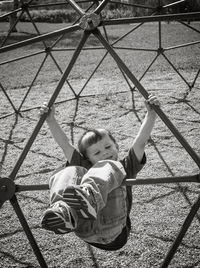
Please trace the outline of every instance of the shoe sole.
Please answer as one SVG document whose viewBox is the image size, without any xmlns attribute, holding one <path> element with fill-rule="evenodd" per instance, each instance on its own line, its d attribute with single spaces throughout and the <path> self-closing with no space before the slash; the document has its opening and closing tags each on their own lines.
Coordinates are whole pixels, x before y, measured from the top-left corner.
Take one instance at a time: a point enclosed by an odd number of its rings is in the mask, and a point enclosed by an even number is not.
<svg viewBox="0 0 200 268">
<path fill-rule="evenodd" d="M 79 217 L 86 219 L 90 218 L 91 219 L 96 219 L 97 215 L 95 210 L 90 204 L 86 197 L 78 190 L 80 189 L 75 188 L 67 187 L 63 194 L 63 197 L 65 201 L 71 208 L 75 209 Z"/>
<path fill-rule="evenodd" d="M 71 230 L 65 227 L 65 222 L 54 212 L 50 212 L 49 210 L 44 216 L 41 223 L 42 227 L 43 228 L 52 231 L 57 234 L 63 234 L 71 232 Z"/>
</svg>

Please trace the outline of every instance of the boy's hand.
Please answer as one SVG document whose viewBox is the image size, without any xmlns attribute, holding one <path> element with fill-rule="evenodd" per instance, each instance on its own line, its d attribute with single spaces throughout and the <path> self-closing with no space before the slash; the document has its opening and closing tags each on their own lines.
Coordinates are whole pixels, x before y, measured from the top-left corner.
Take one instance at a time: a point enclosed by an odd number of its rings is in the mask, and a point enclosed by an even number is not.
<svg viewBox="0 0 200 268">
<path fill-rule="evenodd" d="M 53 105 L 51 109 L 49 109 L 48 105 L 47 107 L 47 102 L 44 102 L 39 111 L 39 115 L 41 116 L 46 113 L 49 113 L 46 119 L 48 121 L 49 121 L 54 118 L 55 111 L 55 107 Z"/>
<path fill-rule="evenodd" d="M 147 112 L 154 112 L 154 110 L 151 106 L 152 104 L 155 105 L 160 106 L 160 103 L 156 96 L 155 96 L 151 94 L 150 94 L 147 100 L 145 100 L 145 105 L 147 109 Z"/>
</svg>

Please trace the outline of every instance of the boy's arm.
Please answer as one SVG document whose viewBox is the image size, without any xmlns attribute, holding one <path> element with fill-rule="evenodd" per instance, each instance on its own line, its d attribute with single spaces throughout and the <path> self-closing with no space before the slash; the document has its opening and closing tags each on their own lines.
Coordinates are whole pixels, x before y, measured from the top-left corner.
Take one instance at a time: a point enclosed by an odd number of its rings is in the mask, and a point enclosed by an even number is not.
<svg viewBox="0 0 200 268">
<path fill-rule="evenodd" d="M 156 113 L 153 109 L 149 104 L 159 105 L 159 102 L 155 96 L 150 95 L 147 101 L 145 101 L 146 109 L 147 107 L 147 112 L 144 119 L 139 131 L 136 137 L 133 142 L 133 145 L 132 145 L 137 158 L 140 163 L 142 159 L 144 154 L 145 146 L 147 142 L 150 137 L 151 133 L 155 123 L 156 117 Z"/>
<path fill-rule="evenodd" d="M 67 160 L 70 162 L 71 159 L 74 151 L 75 150 L 74 146 L 71 145 L 68 138 L 58 123 L 55 117 L 54 118 L 55 109 L 53 106 L 52 109 L 46 119 L 46 121 L 53 137 L 54 139 L 61 148 L 62 149 Z M 48 108 L 46 105 L 46 103 L 44 103 L 40 110 L 40 114 L 47 112 L 48 112 Z"/>
</svg>

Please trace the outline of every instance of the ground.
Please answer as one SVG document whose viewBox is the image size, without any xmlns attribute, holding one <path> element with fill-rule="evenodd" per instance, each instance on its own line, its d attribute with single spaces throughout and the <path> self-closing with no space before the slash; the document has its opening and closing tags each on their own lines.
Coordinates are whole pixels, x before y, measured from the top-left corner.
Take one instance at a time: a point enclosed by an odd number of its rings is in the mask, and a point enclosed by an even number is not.
<svg viewBox="0 0 200 268">
<path fill-rule="evenodd" d="M 41 229 L 40 222 L 42 214 L 48 206 L 49 196 L 47 191 L 24 191 L 16 194 L 21 208 L 48 266 L 52 268 L 77 267 L 121 267 L 142 268 L 159 267 L 176 237 L 193 203 L 197 200 L 199 193 L 199 183 L 163 184 L 139 185 L 133 187 L 133 208 L 131 212 L 132 229 L 128 242 L 121 250 L 114 252 L 105 252 L 87 245 L 73 234 L 62 236 L 53 234 Z M 91 127 L 104 127 L 112 132 L 119 144 L 121 158 L 125 155 L 139 129 L 145 114 L 144 98 L 136 88 L 132 93 L 128 84 L 111 57 L 107 56 L 81 94 L 78 102 L 69 86 L 66 82 L 56 100 L 56 117 L 75 146 L 81 133 Z M 44 65 L 41 64 L 45 54 L 34 54 L 31 58 L 0 65 L 1 83 L 16 107 L 20 105 L 24 96 L 29 93 L 22 106 L 21 116 L 15 116 L 11 105 L 3 92 L 0 92 L 1 127 L 0 131 L 1 169 L 1 177 L 8 177 L 13 169 L 38 122 L 38 108 L 45 100 L 49 100 L 58 84 L 61 76 L 50 55 Z M 198 159 L 200 152 L 199 132 L 200 126 L 200 81 L 198 76 L 192 89 L 188 91 L 187 82 L 192 84 L 199 69 L 199 46 L 191 45 L 176 49 L 166 50 L 166 54 L 180 74 L 179 76 L 161 54 L 141 81 L 147 91 L 156 95 L 160 100 L 162 110 L 191 147 Z M 198 175 L 200 162 L 196 163 L 158 116 L 151 138 L 146 147 L 147 163 L 143 170 L 138 174 L 138 179 Z M 65 163 L 63 153 L 54 141 L 46 124 L 44 123 L 20 168 L 16 175 L 15 183 L 19 185 L 47 184 L 50 176 L 56 169 Z M 0 230 L 0 258 L 2 267 L 40 267 L 25 234 L 9 201 L 6 201 L 0 210 L 1 215 Z M 152 51 L 116 49 L 122 59 L 134 74 L 139 79 L 156 55 L 158 44 L 158 31 L 157 24 L 146 24 L 118 44 L 128 47 L 151 48 Z M 169 267 L 200 267 L 199 247 L 199 227 L 200 219 L 197 214 L 191 225 Z M 67 80 L 73 86 L 75 94 L 79 93 L 89 76 L 105 54 L 104 50 L 83 50 Z M 191 24 L 198 30 L 196 32 L 178 23 L 163 24 L 162 46 L 166 48 L 198 40 L 200 23 Z M 1 62 L 42 50 L 43 44 L 37 44 L 1 54 Z M 55 51 L 53 55 L 59 64 L 61 70 L 64 71 L 72 55 L 72 51 Z M 133 29 L 132 25 L 107 28 L 112 43 L 124 32 Z M 81 36 L 71 34 L 60 43 L 60 49 L 76 45 Z M 58 28 L 65 25 L 41 25 L 42 32 Z M 40 65 L 42 65 L 40 74 L 29 92 L 29 87 Z M 88 41 L 90 46 L 98 46 L 98 42 L 93 38 Z M 3 36 L 6 27 L 1 23 L 0 28 Z M 23 34 L 16 34 L 15 39 L 21 39 Z M 22 24 L 21 26 L 28 30 L 29 24 Z M 187 97 L 183 100 L 187 91 Z"/>
</svg>

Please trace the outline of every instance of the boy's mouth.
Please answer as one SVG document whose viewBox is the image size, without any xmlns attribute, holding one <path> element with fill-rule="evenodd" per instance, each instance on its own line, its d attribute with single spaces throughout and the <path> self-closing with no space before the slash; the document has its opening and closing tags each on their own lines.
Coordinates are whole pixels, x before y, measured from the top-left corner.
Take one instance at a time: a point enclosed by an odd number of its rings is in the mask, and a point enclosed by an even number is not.
<svg viewBox="0 0 200 268">
<path fill-rule="evenodd" d="M 108 156 L 110 157 L 106 157 L 105 160 L 113 160 L 113 156 Z"/>
</svg>

